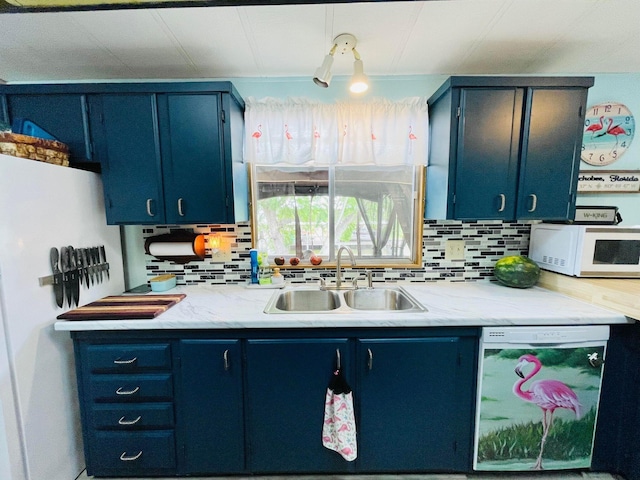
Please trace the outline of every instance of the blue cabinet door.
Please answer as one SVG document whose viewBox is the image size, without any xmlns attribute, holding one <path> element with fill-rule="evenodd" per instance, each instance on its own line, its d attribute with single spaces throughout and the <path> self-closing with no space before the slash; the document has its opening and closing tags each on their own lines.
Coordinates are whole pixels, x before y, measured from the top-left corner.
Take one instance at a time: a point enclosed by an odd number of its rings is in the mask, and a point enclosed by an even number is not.
<svg viewBox="0 0 640 480">
<path fill-rule="evenodd" d="M 162 184 L 158 124 L 155 94 L 142 94 L 109 94 L 93 95 L 89 97 L 90 113 L 96 151 L 102 165 L 107 223 L 112 224 L 165 224 L 164 200 Z"/>
<path fill-rule="evenodd" d="M 312 338 L 308 339 L 247 339 L 246 361 L 247 389 L 245 398 L 247 402 L 247 432 L 249 444 L 249 468 L 252 473 L 289 473 L 318 472 L 329 473 L 353 471 L 354 464 L 346 461 L 337 453 L 324 447 L 322 443 L 322 433 L 325 397 L 328 384 L 336 367 L 338 351 L 347 382 L 351 381 L 348 373 L 349 359 L 348 340 L 344 338 Z"/>
<path fill-rule="evenodd" d="M 453 200 L 453 218 L 461 220 L 489 219 L 508 220 L 514 218 L 519 155 L 520 134 L 523 99 L 523 90 L 516 88 L 472 88 L 461 89 L 460 104 L 461 114 L 458 120 L 457 154 L 455 165 L 455 196 Z"/>
<path fill-rule="evenodd" d="M 11 123 L 17 118 L 30 120 L 62 142 L 69 146 L 70 154 L 70 164 L 76 164 L 86 162 L 94 162 L 91 150 L 85 104 L 85 96 L 77 93 L 61 94 L 7 94 L 7 109 Z"/>
<path fill-rule="evenodd" d="M 173 93 L 158 95 L 158 104 L 162 151 L 162 166 L 166 214 L 166 223 L 226 223 L 230 220 L 226 216 L 227 188 L 225 181 L 225 166 L 221 138 L 221 120 L 220 93 L 197 93 L 185 94 Z"/>
<path fill-rule="evenodd" d="M 527 113 L 525 122 L 518 194 L 517 219 L 522 220 L 540 219 L 551 220 L 563 220 L 575 218 L 575 198 L 580 157 L 580 148 L 587 93 L 586 89 L 554 88 L 530 88 L 527 94 Z"/>
<path fill-rule="evenodd" d="M 357 381 L 355 390 L 358 422 L 358 472 L 422 471 L 468 471 L 470 467 L 473 420 L 475 381 L 474 374 L 475 344 L 474 338 L 444 337 L 428 338 L 398 338 L 360 339 L 357 343 Z"/>
<path fill-rule="evenodd" d="M 242 379 L 242 368 L 240 340 L 190 339 L 180 341 L 179 352 L 180 357 L 179 378 L 180 390 L 177 394 L 177 414 L 178 444 L 182 446 L 183 462 L 180 469 L 184 474 L 233 473 L 243 472 L 245 465 L 244 449 L 245 445 L 243 414 Z"/>
</svg>

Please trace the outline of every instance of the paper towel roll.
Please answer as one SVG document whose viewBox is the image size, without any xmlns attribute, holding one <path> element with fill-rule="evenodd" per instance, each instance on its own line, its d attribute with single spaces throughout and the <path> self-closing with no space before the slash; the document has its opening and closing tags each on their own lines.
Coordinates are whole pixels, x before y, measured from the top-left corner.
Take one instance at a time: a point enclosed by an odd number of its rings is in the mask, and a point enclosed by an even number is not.
<svg viewBox="0 0 640 480">
<path fill-rule="evenodd" d="M 149 245 L 149 254 L 150 254 L 156 257 L 166 257 L 189 256 L 195 256 L 197 255 L 194 249 L 194 242 L 156 242 Z"/>
</svg>

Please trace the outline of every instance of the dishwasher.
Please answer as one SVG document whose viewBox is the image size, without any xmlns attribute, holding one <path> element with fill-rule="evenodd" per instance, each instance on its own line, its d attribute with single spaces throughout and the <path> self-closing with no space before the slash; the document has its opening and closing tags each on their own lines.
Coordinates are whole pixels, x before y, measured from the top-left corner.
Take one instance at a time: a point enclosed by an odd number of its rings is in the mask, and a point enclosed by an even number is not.
<svg viewBox="0 0 640 480">
<path fill-rule="evenodd" d="M 586 469 L 590 467 L 606 348 L 609 332 L 609 325 L 591 325 L 587 326 L 513 327 L 484 327 L 480 341 L 473 469 L 479 471 L 547 471 L 571 469 Z"/>
</svg>

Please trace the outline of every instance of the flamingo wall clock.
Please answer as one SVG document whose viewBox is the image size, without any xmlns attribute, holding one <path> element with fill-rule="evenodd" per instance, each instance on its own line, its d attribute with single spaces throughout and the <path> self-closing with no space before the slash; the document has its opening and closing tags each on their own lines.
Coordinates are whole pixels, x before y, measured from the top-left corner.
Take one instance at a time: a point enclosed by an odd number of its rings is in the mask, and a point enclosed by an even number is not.
<svg viewBox="0 0 640 480">
<path fill-rule="evenodd" d="M 635 132 L 635 121 L 631 112 L 624 104 L 615 102 L 604 102 L 592 106 L 586 111 L 582 145 L 581 160 L 590 165 L 601 166 L 612 164 L 620 158 L 630 146 Z"/>
</svg>

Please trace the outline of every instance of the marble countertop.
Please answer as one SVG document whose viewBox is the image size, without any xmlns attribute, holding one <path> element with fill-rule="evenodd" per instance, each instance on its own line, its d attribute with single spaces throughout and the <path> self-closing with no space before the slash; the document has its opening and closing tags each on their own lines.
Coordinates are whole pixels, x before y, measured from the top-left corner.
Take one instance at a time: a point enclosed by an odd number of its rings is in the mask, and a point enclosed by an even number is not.
<svg viewBox="0 0 640 480">
<path fill-rule="evenodd" d="M 57 321 L 54 326 L 57 331 L 197 329 L 235 329 L 308 328 L 342 328 L 478 326 L 541 325 L 575 325 L 629 323 L 634 322 L 620 313 L 609 310 L 538 287 L 526 289 L 512 289 L 490 281 L 456 283 L 451 282 L 410 284 L 390 284 L 401 286 L 428 310 L 423 312 L 404 313 L 394 312 L 351 311 L 342 314 L 328 313 L 266 314 L 263 310 L 273 294 L 281 291 L 276 289 L 248 288 L 244 286 L 178 286 L 164 293 L 186 293 L 185 299 L 154 319 L 136 320 Z M 373 285 L 378 288 L 385 285 Z"/>
</svg>

